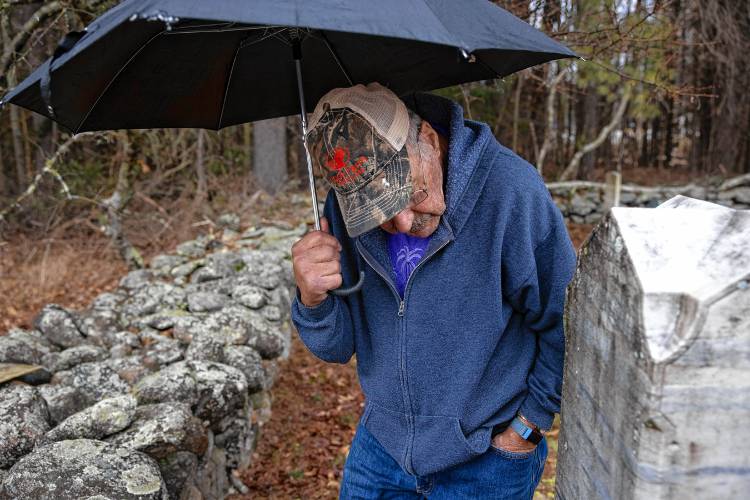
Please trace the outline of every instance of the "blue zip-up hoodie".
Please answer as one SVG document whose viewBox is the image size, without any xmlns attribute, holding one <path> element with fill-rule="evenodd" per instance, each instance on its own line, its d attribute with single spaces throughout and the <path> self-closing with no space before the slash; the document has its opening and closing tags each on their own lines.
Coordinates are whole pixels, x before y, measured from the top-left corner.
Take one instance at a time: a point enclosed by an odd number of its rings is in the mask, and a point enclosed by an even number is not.
<svg viewBox="0 0 750 500">
<path fill-rule="evenodd" d="M 310 309 L 300 302 L 299 289 L 292 305 L 292 319 L 304 344 L 321 360 L 345 364 L 356 352 L 359 380 L 367 401 L 360 421 L 408 474 L 426 475 L 469 460 L 489 449 L 493 425 L 509 421 L 519 412 L 543 429 L 549 428 L 560 405 L 564 344 L 562 317 L 565 289 L 575 270 L 575 253 L 562 218 L 534 167 L 497 142 L 486 124 L 463 119 L 463 109 L 451 101 L 431 94 L 415 94 L 404 101 L 419 115 L 450 130 L 445 196 L 447 207 L 423 257 L 407 281 L 403 300 L 399 298 L 389 257 L 385 232 L 378 227 L 353 239 L 348 236 L 334 193 L 329 190 L 324 210 L 332 232 L 342 245 L 341 266 L 344 286 L 352 286 L 362 269 L 366 272 L 362 291 L 344 298 L 329 295 L 322 303 Z"/>
</svg>

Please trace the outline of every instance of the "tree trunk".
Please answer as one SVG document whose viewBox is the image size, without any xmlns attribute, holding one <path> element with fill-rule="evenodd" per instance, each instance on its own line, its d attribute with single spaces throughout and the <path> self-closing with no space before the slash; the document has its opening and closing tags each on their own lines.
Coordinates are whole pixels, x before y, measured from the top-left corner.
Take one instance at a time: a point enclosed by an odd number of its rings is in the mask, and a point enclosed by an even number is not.
<svg viewBox="0 0 750 500">
<path fill-rule="evenodd" d="M 522 90 L 524 81 L 523 72 L 521 72 L 517 77 L 517 82 L 514 100 L 513 123 L 512 150 L 517 152 L 518 148 L 517 140 L 518 136 L 519 117 L 520 109 L 520 103 Z M 537 168 L 541 170 L 542 166 L 538 163 Z"/>
<path fill-rule="evenodd" d="M 0 141 L 0 199 L 5 195 L 7 185 L 5 175 L 5 165 L 2 148 L 2 141 Z"/>
<path fill-rule="evenodd" d="M 19 110 L 17 106 L 8 105 L 11 134 L 16 175 L 16 192 L 20 192 L 27 183 L 24 167 L 23 148 L 21 137 L 19 118 Z M 11 42 L 9 30 L 9 16 L 6 14 L 0 17 L 0 39 L 5 47 L 9 47 Z M 8 88 L 12 88 L 16 86 L 15 68 L 10 68 L 8 72 L 5 76 Z"/>
<path fill-rule="evenodd" d="M 556 98 L 558 86 L 564 77 L 567 70 L 561 68 L 559 73 L 553 76 L 552 70 L 550 70 L 550 82 L 548 85 L 548 93 L 546 106 L 547 122 L 545 128 L 543 143 L 536 162 L 539 174 L 543 175 L 544 162 L 547 154 L 550 149 L 554 147 L 557 143 L 556 137 L 558 128 L 556 125 Z"/>
<path fill-rule="evenodd" d="M 571 158 L 575 151 L 576 129 L 577 125 L 575 100 L 569 97 L 566 99 L 567 103 L 567 133 L 565 149 L 560 165 L 567 163 L 568 159 Z"/>
<path fill-rule="evenodd" d="M 127 265 L 130 270 L 143 268 L 144 264 L 143 258 L 138 251 L 131 243 L 125 234 L 122 222 L 122 217 L 124 210 L 132 195 L 128 178 L 131 148 L 127 131 L 123 131 L 120 136 L 120 144 L 118 177 L 115 189 L 111 196 L 101 202 L 101 206 L 107 211 L 107 217 L 106 232 L 110 237 L 113 245 Z"/>
<path fill-rule="evenodd" d="M 671 96 L 667 96 L 665 121 L 666 121 L 664 144 L 664 165 L 670 167 L 672 163 L 673 135 L 674 117 L 673 113 L 674 105 L 674 101 Z"/>
<path fill-rule="evenodd" d="M 26 110 L 21 109 L 19 112 L 19 122 L 21 130 L 24 158 L 24 162 L 26 177 L 29 179 L 33 178 L 36 173 L 32 163 L 31 140 L 29 133 L 27 114 Z"/>
<path fill-rule="evenodd" d="M 21 191 L 27 183 L 25 168 L 24 153 L 19 116 L 19 109 L 15 106 L 10 106 L 9 109 L 11 132 L 13 146 L 14 160 L 15 164 L 17 192 Z M 14 81 L 14 77 L 9 74 L 8 77 L 9 82 Z"/>
<path fill-rule="evenodd" d="M 197 134 L 197 147 L 195 168 L 196 168 L 197 183 L 196 196 L 194 202 L 196 205 L 200 205 L 206 200 L 207 190 L 207 183 L 204 160 L 205 133 L 205 129 L 198 129 Z"/>
<path fill-rule="evenodd" d="M 595 138 L 599 129 L 598 118 L 598 108 L 599 96 L 594 85 L 590 85 L 587 89 L 586 95 L 584 101 L 584 139 L 589 142 Z M 587 178 L 595 166 L 596 156 L 593 152 L 584 155 L 581 161 L 581 169 L 580 174 L 583 179 Z"/>
<path fill-rule="evenodd" d="M 286 118 L 277 118 L 256 122 L 253 127 L 253 142 L 254 146 L 253 165 L 254 175 L 261 188 L 273 195 L 287 182 L 287 159 L 286 136 Z"/>
<path fill-rule="evenodd" d="M 243 149 L 245 154 L 246 162 L 247 160 L 246 167 L 248 172 L 252 172 L 252 164 L 251 160 L 252 156 L 252 123 L 246 123 L 242 125 L 243 143 Z"/>
</svg>

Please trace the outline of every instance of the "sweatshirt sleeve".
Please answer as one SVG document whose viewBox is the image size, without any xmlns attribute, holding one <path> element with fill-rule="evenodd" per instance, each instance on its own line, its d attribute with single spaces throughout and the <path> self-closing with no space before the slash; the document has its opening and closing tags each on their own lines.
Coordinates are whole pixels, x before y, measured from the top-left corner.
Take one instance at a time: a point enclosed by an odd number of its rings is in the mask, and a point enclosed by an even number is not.
<svg viewBox="0 0 750 500">
<path fill-rule="evenodd" d="M 301 302 L 300 291 L 296 286 L 295 297 L 291 306 L 291 318 L 304 344 L 314 355 L 324 361 L 328 362 L 346 364 L 355 352 L 353 324 L 350 309 L 347 298 L 330 295 L 321 303 L 313 307 L 308 307 Z M 338 208 L 334 204 L 334 197 L 329 192 L 324 209 L 324 214 L 328 220 L 333 234 L 339 241 L 343 247 L 341 263 L 343 277 L 352 274 L 350 267 L 352 262 L 351 251 L 356 251 L 347 235 L 342 232 L 343 224 Z M 351 286 L 345 278 L 344 286 Z"/>
<path fill-rule="evenodd" d="M 524 326 L 536 336 L 536 355 L 527 379 L 528 393 L 519 410 L 522 415 L 545 431 L 553 424 L 554 414 L 560 411 L 565 343 L 563 327 L 563 317 L 566 288 L 575 271 L 576 255 L 562 216 L 544 187 L 544 192 L 539 194 L 527 207 L 527 218 L 519 217 L 525 224 L 525 228 L 516 226 L 510 238 L 514 239 L 512 257 L 504 266 L 504 293 L 511 306 L 522 315 Z"/>
</svg>

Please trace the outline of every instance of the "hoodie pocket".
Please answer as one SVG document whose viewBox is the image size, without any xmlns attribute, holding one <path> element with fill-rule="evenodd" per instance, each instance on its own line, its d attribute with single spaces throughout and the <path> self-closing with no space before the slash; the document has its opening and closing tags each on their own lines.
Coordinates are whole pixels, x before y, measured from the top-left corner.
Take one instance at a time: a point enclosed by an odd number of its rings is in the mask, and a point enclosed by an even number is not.
<svg viewBox="0 0 750 500">
<path fill-rule="evenodd" d="M 416 428 L 412 455 L 414 469 L 417 475 L 424 475 L 439 471 L 467 461 L 481 454 L 482 450 L 476 450 L 467 439 L 462 430 L 458 418 L 449 416 L 415 415 Z"/>
<path fill-rule="evenodd" d="M 368 430 L 389 454 L 401 467 L 405 469 L 404 462 L 408 432 L 407 418 L 405 414 L 387 409 L 368 399 L 363 413 L 362 422 Z"/>
</svg>

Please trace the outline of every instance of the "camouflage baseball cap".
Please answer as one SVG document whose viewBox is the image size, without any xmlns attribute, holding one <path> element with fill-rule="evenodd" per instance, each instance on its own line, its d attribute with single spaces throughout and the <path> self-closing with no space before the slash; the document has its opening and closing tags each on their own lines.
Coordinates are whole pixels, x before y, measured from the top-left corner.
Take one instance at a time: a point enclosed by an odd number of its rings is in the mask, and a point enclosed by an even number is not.
<svg viewBox="0 0 750 500">
<path fill-rule="evenodd" d="M 307 139 L 313 162 L 324 174 L 325 179 L 334 190 L 350 237 L 355 237 L 378 226 L 395 216 L 408 205 L 413 189 L 406 144 L 408 139 L 410 120 L 418 120 L 417 116 L 409 112 L 401 100 L 389 90 L 376 83 L 367 86 L 361 85 L 343 89 L 334 89 L 320 99 L 312 116 Z"/>
</svg>

